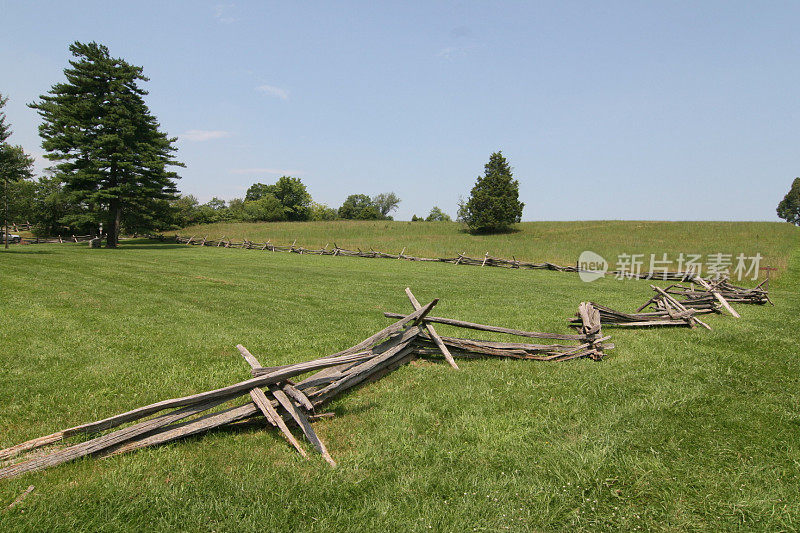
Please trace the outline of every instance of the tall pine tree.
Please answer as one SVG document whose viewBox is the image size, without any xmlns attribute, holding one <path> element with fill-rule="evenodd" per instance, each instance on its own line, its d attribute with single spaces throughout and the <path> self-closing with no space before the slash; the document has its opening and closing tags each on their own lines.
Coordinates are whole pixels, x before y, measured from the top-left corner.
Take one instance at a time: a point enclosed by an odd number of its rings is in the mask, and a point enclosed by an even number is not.
<svg viewBox="0 0 800 533">
<path fill-rule="evenodd" d="M 524 203 L 519 201 L 519 183 L 513 177 L 511 168 L 504 156 L 499 151 L 490 155 L 490 160 L 485 166 L 484 176 L 479 176 L 467 202 L 461 204 L 459 208 L 459 218 L 467 223 L 470 230 L 474 232 L 497 232 L 506 231 L 515 223 L 520 222 Z"/>
<path fill-rule="evenodd" d="M 148 216 L 148 210 L 160 204 L 159 200 L 172 198 L 177 190 L 174 180 L 180 177 L 167 167 L 184 165 L 172 159 L 176 138 L 168 138 L 142 98 L 149 93 L 139 87 L 137 82 L 146 82 L 142 67 L 134 66 L 119 58 L 112 58 L 106 46 L 93 42 L 86 44 L 75 42 L 68 48 L 75 58 L 64 71 L 66 82 L 53 85 L 49 92 L 29 106 L 38 111 L 43 120 L 39 128 L 47 158 L 59 162 L 54 168 L 56 177 L 64 183 L 64 189 L 81 208 L 67 223 L 105 222 L 107 230 L 107 247 L 117 247 L 122 222 L 135 211 L 137 221 L 157 218 Z"/>
</svg>

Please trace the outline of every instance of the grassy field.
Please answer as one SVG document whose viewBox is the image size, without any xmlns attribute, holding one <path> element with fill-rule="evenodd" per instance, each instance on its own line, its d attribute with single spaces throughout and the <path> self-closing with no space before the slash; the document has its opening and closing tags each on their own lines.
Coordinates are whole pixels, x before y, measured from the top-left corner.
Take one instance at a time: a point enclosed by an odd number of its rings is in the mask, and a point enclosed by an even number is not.
<svg viewBox="0 0 800 533">
<path fill-rule="evenodd" d="M 712 330 L 609 331 L 617 347 L 601 362 L 582 360 L 558 364 L 491 359 L 462 361 L 458 373 L 437 359 L 408 365 L 378 382 L 348 393 L 330 405 L 337 417 L 315 423 L 340 468 L 331 469 L 318 455 L 304 461 L 275 431 L 257 427 L 218 432 L 109 459 L 87 459 L 0 483 L 0 509 L 32 484 L 36 489 L 22 504 L 0 514 L 0 531 L 279 530 L 321 531 L 728 530 L 794 531 L 800 528 L 800 382 L 796 327 L 800 301 L 800 249 L 796 227 L 760 224 L 735 232 L 736 224 L 684 224 L 693 239 L 676 242 L 708 250 L 742 243 L 757 230 L 762 255 L 772 250 L 789 266 L 771 291 L 775 307 L 738 306 L 742 318 L 708 316 Z M 214 388 L 250 377 L 234 346 L 241 342 L 267 366 L 295 362 L 337 351 L 387 325 L 382 310 L 409 311 L 403 288 L 410 285 L 422 302 L 438 296 L 437 315 L 535 330 L 567 332 L 566 321 L 583 299 L 632 310 L 649 297 L 647 282 L 606 279 L 584 284 L 575 274 L 258 252 L 134 241 L 115 251 L 70 244 L 17 246 L 0 256 L 0 363 L 0 447 L 167 398 Z M 620 222 L 616 233 L 646 248 L 656 246 L 653 235 L 677 235 L 679 227 L 627 229 Z M 554 223 L 551 237 L 543 230 L 527 258 L 577 245 L 560 241 Z M 403 242 L 414 253 L 435 253 L 445 242 L 432 229 L 431 241 Z M 329 230 L 317 225 L 296 226 L 320 235 L 380 226 L 336 224 Z M 616 227 L 617 223 L 575 223 L 569 235 L 607 235 L 595 226 Z M 287 224 L 279 238 L 276 226 L 265 226 L 263 235 L 276 241 L 295 230 Z M 457 245 L 473 238 L 448 229 Z M 512 247 L 520 233 L 499 240 Z M 442 326 L 441 334 L 465 333 Z"/>
<path fill-rule="evenodd" d="M 297 244 L 309 248 L 318 248 L 335 243 L 342 248 L 367 250 L 371 248 L 389 253 L 398 253 L 405 247 L 406 254 L 429 257 L 454 257 L 460 252 L 478 258 L 488 251 L 492 256 L 539 262 L 547 261 L 564 265 L 575 264 L 581 251 L 591 250 L 600 254 L 613 266 L 619 254 L 644 254 L 648 261 L 650 255 L 667 253 L 670 260 L 675 260 L 680 253 L 712 254 L 717 253 L 752 256 L 759 252 L 765 258 L 763 263 L 785 270 L 789 256 L 798 239 L 797 228 L 787 223 L 757 222 L 666 222 L 632 221 L 526 222 L 517 225 L 517 232 L 500 235 L 474 235 L 464 232 L 461 224 L 381 221 L 335 221 L 329 222 L 215 224 L 184 228 L 177 233 L 186 236 L 207 236 L 213 240 L 225 236 L 234 240 L 248 239 L 255 242 L 264 242 L 269 239 L 276 244 L 290 244 L 297 238 Z"/>
</svg>

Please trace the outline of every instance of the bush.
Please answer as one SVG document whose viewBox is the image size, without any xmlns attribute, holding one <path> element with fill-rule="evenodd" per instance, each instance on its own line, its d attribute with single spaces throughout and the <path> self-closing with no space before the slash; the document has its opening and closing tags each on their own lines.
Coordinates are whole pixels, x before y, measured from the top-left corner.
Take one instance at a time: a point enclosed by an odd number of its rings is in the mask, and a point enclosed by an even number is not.
<svg viewBox="0 0 800 533">
<path fill-rule="evenodd" d="M 434 206 L 431 210 L 428 216 L 425 220 L 429 222 L 444 222 L 444 221 L 448 222 L 452 220 L 450 216 L 443 212 L 438 206 Z"/>
<path fill-rule="evenodd" d="M 310 216 L 309 220 L 316 221 L 326 221 L 338 219 L 338 214 L 337 210 L 326 205 L 312 201 L 310 207 Z"/>
<path fill-rule="evenodd" d="M 251 222 L 263 221 L 268 222 L 286 220 L 286 207 L 274 196 L 268 193 L 257 200 L 249 201 L 244 201 L 242 205 L 242 216 L 241 220 Z"/>
</svg>

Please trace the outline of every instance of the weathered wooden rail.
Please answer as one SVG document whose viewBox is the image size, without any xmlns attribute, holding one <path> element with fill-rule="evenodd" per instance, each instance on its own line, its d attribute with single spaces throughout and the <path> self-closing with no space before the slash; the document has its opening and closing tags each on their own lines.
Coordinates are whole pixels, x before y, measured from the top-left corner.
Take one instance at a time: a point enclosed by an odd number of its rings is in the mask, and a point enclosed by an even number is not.
<svg viewBox="0 0 800 533">
<path fill-rule="evenodd" d="M 588 312 L 581 315 L 581 325 L 577 334 L 539 333 L 427 316 L 439 300 L 421 306 L 410 290 L 405 289 L 414 312 L 404 315 L 386 314 L 399 319 L 386 328 L 343 351 L 308 362 L 265 368 L 245 347 L 238 345 L 237 349 L 250 367 L 251 378 L 225 387 L 151 404 L 100 420 L 66 429 L 21 443 L 0 451 L 0 459 L 6 462 L 0 469 L 0 479 L 12 477 L 54 466 L 86 456 L 110 456 L 168 442 L 249 419 L 262 419 L 268 427 L 275 427 L 302 456 L 308 456 L 289 426 L 298 428 L 317 452 L 332 466 L 336 464 L 324 443 L 316 433 L 311 422 L 324 414 L 317 414 L 316 410 L 330 400 L 353 388 L 377 380 L 417 357 L 441 356 L 457 370 L 454 357 L 502 357 L 546 361 L 563 361 L 580 358 L 602 359 L 606 350 L 614 347 L 602 333 L 599 313 Z M 556 343 L 502 342 L 439 336 L 433 327 L 434 322 L 476 330 L 498 332 L 525 337 L 561 341 Z M 102 435 L 48 452 L 34 451 L 75 436 L 95 434 L 106 431 Z M 291 378 L 314 371 L 296 384 Z M 224 406 L 243 397 L 248 400 L 243 404 Z M 121 429 L 114 429 L 128 422 L 133 424 Z"/>
<path fill-rule="evenodd" d="M 285 252 L 302 254 L 401 260 L 412 261 L 445 263 L 457 265 L 535 270 L 546 270 L 576 273 L 585 272 L 577 264 L 564 266 L 549 262 L 540 263 L 494 257 L 486 253 L 482 258 L 473 258 L 461 253 L 454 257 L 434 258 L 421 257 L 405 254 L 405 248 L 398 253 L 394 254 L 373 250 L 351 250 L 338 247 L 335 242 L 331 248 L 328 244 L 322 248 L 307 248 L 297 245 L 296 241 L 290 245 L 279 245 L 269 241 L 260 243 L 247 240 L 235 241 L 223 237 L 217 240 L 210 239 L 206 236 L 196 236 L 186 237 L 178 235 L 168 238 L 161 235 L 149 235 L 148 237 L 161 240 L 173 240 L 179 244 L 215 247 L 234 248 L 272 252 Z M 692 272 L 658 272 L 623 273 L 625 278 L 646 279 L 653 279 L 684 282 L 693 280 L 696 275 Z M 605 274 L 613 276 L 621 273 L 615 271 L 609 271 Z"/>
</svg>

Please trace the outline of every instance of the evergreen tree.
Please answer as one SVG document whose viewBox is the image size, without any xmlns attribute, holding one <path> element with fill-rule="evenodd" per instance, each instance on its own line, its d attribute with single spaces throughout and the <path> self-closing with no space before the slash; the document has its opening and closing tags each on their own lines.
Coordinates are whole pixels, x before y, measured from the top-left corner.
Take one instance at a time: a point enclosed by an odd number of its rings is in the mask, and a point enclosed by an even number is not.
<svg viewBox="0 0 800 533">
<path fill-rule="evenodd" d="M 795 178 L 789 191 L 777 207 L 777 213 L 779 217 L 795 225 L 800 225 L 800 178 Z"/>
<path fill-rule="evenodd" d="M 73 201 L 84 208 L 67 223 L 104 222 L 108 229 L 107 247 L 117 247 L 121 224 L 126 219 L 140 230 L 145 229 L 156 221 L 164 204 L 158 201 L 174 198 L 176 173 L 167 169 L 171 166 L 184 166 L 172 158 L 176 139 L 167 137 L 142 98 L 148 93 L 137 85 L 147 81 L 142 68 L 110 56 L 108 48 L 94 42 L 86 44 L 75 42 L 68 48 L 75 58 L 64 71 L 66 82 L 53 85 L 48 94 L 40 96 L 41 101 L 30 104 L 44 120 L 39 129 L 47 159 L 60 162 L 52 168 Z"/>
<path fill-rule="evenodd" d="M 9 188 L 9 183 L 18 181 L 32 176 L 31 170 L 34 160 L 24 152 L 21 146 L 12 146 L 7 141 L 11 134 L 10 125 L 6 123 L 6 115 L 2 110 L 8 100 L 0 93 L 0 178 L 3 182 L 4 210 L 4 236 L 3 240 L 5 248 L 8 248 L 8 218 L 10 193 Z"/>
<path fill-rule="evenodd" d="M 509 230 L 512 224 L 520 222 L 524 203 L 519 201 L 519 182 L 513 178 L 512 171 L 502 152 L 498 151 L 490 156 L 490 160 L 485 166 L 484 176 L 480 176 L 471 191 L 470 197 L 465 203 L 461 203 L 459 210 L 459 219 L 467 223 L 470 230 L 474 232 L 500 232 Z"/>
</svg>

